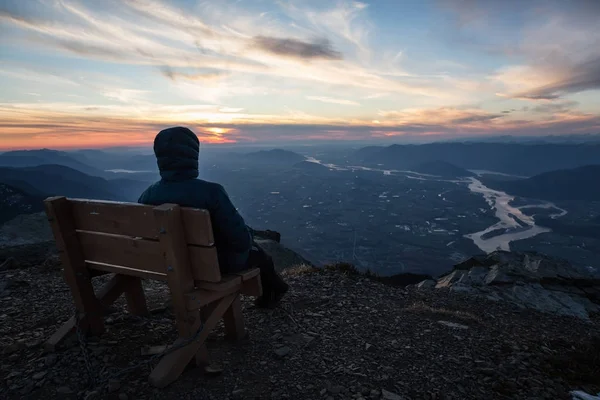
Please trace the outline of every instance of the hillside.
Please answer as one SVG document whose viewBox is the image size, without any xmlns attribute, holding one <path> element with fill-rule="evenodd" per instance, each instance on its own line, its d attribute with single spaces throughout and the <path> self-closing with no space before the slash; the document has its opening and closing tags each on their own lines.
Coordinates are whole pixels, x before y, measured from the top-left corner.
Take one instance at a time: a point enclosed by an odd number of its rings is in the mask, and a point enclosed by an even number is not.
<svg viewBox="0 0 600 400">
<path fill-rule="evenodd" d="M 573 169 L 553 171 L 534 176 L 527 179 L 507 181 L 486 180 L 486 184 L 496 189 L 502 190 L 512 195 L 549 200 L 569 200 L 600 201 L 600 165 L 589 165 Z"/>
<path fill-rule="evenodd" d="M 88 387 L 85 363 L 75 335 L 54 353 L 43 353 L 42 343 L 72 312 L 72 302 L 55 259 L 50 258 L 33 267 L 20 267 L 19 257 L 14 255 L 9 275 L 0 279 L 0 302 L 3 312 L 0 328 L 0 396 L 39 398 L 103 398 L 170 399 L 174 398 L 239 399 L 269 398 L 282 399 L 437 399 L 568 398 L 568 391 L 579 389 L 595 394 L 600 388 L 597 360 L 600 356 L 599 323 L 523 310 L 506 303 L 471 297 L 453 291 L 405 289 L 382 284 L 365 277 L 336 269 L 316 270 L 310 267 L 293 267 L 283 272 L 292 289 L 279 308 L 268 311 L 253 308 L 251 298 L 242 298 L 248 338 L 237 345 L 224 340 L 222 326 L 210 335 L 208 345 L 214 371 L 208 376 L 193 368 L 166 389 L 156 390 L 147 384 L 148 366 L 153 360 L 140 354 L 143 348 L 170 343 L 176 334 L 171 310 L 167 307 L 168 287 L 161 282 L 144 282 L 151 315 L 141 318 L 128 315 L 124 300 L 120 298 L 107 321 L 107 331 L 100 339 L 89 342 L 90 359 L 95 375 L 101 382 L 111 373 L 115 378 L 92 389 Z M 94 285 L 99 285 L 106 279 L 98 278 Z"/>
<path fill-rule="evenodd" d="M 519 175 L 530 176 L 558 169 L 568 169 L 593 164 L 600 164 L 600 144 L 596 143 L 580 144 L 540 144 L 530 143 L 526 144 L 506 143 L 437 143 L 417 145 L 393 145 L 386 147 L 371 146 L 356 151 L 351 157 L 353 162 L 373 166 L 381 164 L 390 169 L 408 169 L 416 165 L 437 160 L 447 162 L 464 169 L 487 170 Z"/>
<path fill-rule="evenodd" d="M 113 191 L 114 187 L 107 181 L 101 178 L 87 175 L 84 173 L 62 165 L 41 165 L 41 166 L 21 168 L 0 168 L 0 182 L 6 183 L 25 190 L 30 187 L 33 187 L 46 196 L 55 195 L 63 195 L 71 197 L 84 197 L 111 200 L 119 199 L 119 196 Z"/>
<path fill-rule="evenodd" d="M 473 176 L 473 173 L 463 168 L 458 167 L 448 162 L 436 160 L 430 162 L 419 164 L 409 169 L 412 171 L 430 175 L 434 175 L 447 178 L 456 178 Z"/>
<path fill-rule="evenodd" d="M 12 167 L 16 168 L 29 167 L 34 167 L 44 165 L 59 165 L 68 167 L 92 176 L 104 176 L 104 171 L 84 163 L 78 160 L 67 152 L 45 149 L 38 150 L 27 150 L 11 151 L 0 154 L 0 167 Z"/>
<path fill-rule="evenodd" d="M 5 183 L 0 183 L 0 224 L 10 220 L 21 214 L 28 214 L 38 212 L 43 209 L 42 197 L 31 194 L 23 190 Z"/>
<path fill-rule="evenodd" d="M 294 169 L 308 172 L 323 173 L 328 173 L 330 169 L 326 166 L 318 163 L 306 161 L 301 161 L 301 162 L 294 164 L 293 167 Z"/>
<path fill-rule="evenodd" d="M 150 183 L 142 182 L 131 179 L 120 179 L 108 180 L 95 176 L 91 176 L 77 170 L 61 165 L 40 165 L 42 166 L 19 168 L 0 168 L 0 181 L 33 196 L 43 198 L 54 195 L 61 195 L 70 197 L 89 198 L 105 200 L 136 201 L 140 194 Z"/>
<path fill-rule="evenodd" d="M 271 255 L 292 289 L 277 309 L 263 310 L 253 307 L 253 299 L 241 296 L 248 338 L 236 344 L 224 341 L 223 325 L 211 333 L 207 342 L 212 365 L 208 374 L 192 368 L 168 388 L 158 390 L 148 385 L 147 375 L 156 360 L 142 354 L 147 349 L 169 343 L 177 336 L 166 283 L 143 281 L 150 313 L 143 318 L 129 315 L 124 298 L 118 300 L 105 318 L 107 330 L 101 338 L 89 338 L 87 346 L 95 384 L 89 387 L 89 374 L 79 341 L 74 333 L 53 353 L 43 351 L 43 343 L 73 312 L 73 306 L 43 213 L 20 216 L 0 227 L 0 398 L 169 399 L 267 399 L 441 399 L 568 398 L 573 389 L 597 394 L 600 388 L 600 274 L 573 267 L 560 260 L 529 253 L 499 252 L 466 260 L 435 282 L 430 279 L 415 285 L 417 276 L 383 278 L 358 272 L 348 263 L 316 268 L 279 242 L 281 234 L 271 231 L 256 231 L 261 244 Z M 105 283 L 107 276 L 93 279 L 96 288 Z"/>
</svg>

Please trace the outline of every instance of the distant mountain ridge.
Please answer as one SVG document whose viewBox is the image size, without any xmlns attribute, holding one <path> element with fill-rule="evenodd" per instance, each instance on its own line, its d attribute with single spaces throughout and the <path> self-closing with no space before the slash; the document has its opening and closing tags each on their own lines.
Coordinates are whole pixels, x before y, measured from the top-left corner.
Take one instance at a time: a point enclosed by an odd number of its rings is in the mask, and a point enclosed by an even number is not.
<svg viewBox="0 0 600 400">
<path fill-rule="evenodd" d="M 92 176 L 101 176 L 105 175 L 103 171 L 80 161 L 73 157 L 67 152 L 45 149 L 38 150 L 25 150 L 11 151 L 0 154 L 0 167 L 13 167 L 17 168 L 30 167 L 34 167 L 42 165 L 60 165 L 65 166 Z"/>
<path fill-rule="evenodd" d="M 242 160 L 246 160 L 262 164 L 281 164 L 292 165 L 304 161 L 306 157 L 292 151 L 280 149 L 273 149 L 271 150 L 264 150 L 243 154 L 241 157 Z"/>
<path fill-rule="evenodd" d="M 114 192 L 114 187 L 106 180 L 102 178 L 88 175 L 77 170 L 61 165 L 40 165 L 40 166 L 20 168 L 0 168 L 0 182 L 6 183 L 26 191 L 33 187 L 40 193 L 47 195 L 63 195 L 71 197 L 89 197 L 108 200 L 118 200 L 120 196 Z"/>
<path fill-rule="evenodd" d="M 553 144 L 488 143 L 466 142 L 464 143 L 436 143 L 416 145 L 393 145 L 385 147 L 371 146 L 360 149 L 351 156 L 353 162 L 365 164 L 370 166 L 381 165 L 391 169 L 407 169 L 420 164 L 435 161 L 443 161 L 468 170 L 473 169 L 496 171 L 510 174 L 530 176 L 554 170 L 574 168 L 585 165 L 600 164 L 600 143 L 574 144 L 559 143 Z"/>
<path fill-rule="evenodd" d="M 589 165 L 572 169 L 552 171 L 537 175 L 527 179 L 507 181 L 500 181 L 490 180 L 485 183 L 491 187 L 502 190 L 512 195 L 547 200 L 569 200 L 600 201 L 600 165 Z"/>
</svg>

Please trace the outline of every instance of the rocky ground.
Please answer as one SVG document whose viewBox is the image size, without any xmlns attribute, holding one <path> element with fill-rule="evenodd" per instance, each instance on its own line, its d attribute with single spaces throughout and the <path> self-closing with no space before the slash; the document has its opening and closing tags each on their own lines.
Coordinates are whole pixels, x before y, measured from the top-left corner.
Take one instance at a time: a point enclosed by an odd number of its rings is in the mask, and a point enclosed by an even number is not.
<svg viewBox="0 0 600 400">
<path fill-rule="evenodd" d="M 485 255 L 476 256 L 454 266 L 453 270 L 435 280 L 431 279 L 420 282 L 416 287 L 427 290 L 435 288 L 471 294 L 496 301 L 507 301 L 523 308 L 527 308 L 549 313 L 586 319 L 593 315 L 600 316 L 600 270 L 591 267 L 585 268 L 575 266 L 564 260 L 534 252 L 515 252 L 498 251 Z"/>
<path fill-rule="evenodd" d="M 52 256 L 41 265 L 21 264 L 15 257 L 0 274 L 0 398 L 61 399 L 326 399 L 482 399 L 525 398 L 568 399 L 570 390 L 581 389 L 591 393 L 600 392 L 600 321 L 594 317 L 588 321 L 566 316 L 558 317 L 448 290 L 422 290 L 393 287 L 368 278 L 336 269 L 316 271 L 309 267 L 286 270 L 285 275 L 292 289 L 279 308 L 267 311 L 254 308 L 251 299 L 243 299 L 248 338 L 240 343 L 230 343 L 224 340 L 222 326 L 210 335 L 208 345 L 214 369 L 209 375 L 191 368 L 176 382 L 162 391 L 149 386 L 147 380 L 149 369 L 155 360 L 141 354 L 149 347 L 170 344 L 176 336 L 172 312 L 165 306 L 169 291 L 162 283 L 146 282 L 145 287 L 151 315 L 141 318 L 128 315 L 122 298 L 116 303 L 114 312 L 106 318 L 107 332 L 100 338 L 91 338 L 88 343 L 90 366 L 97 383 L 90 387 L 85 359 L 75 334 L 54 353 L 44 353 L 43 342 L 74 312 L 69 291 L 63 282 L 57 260 Z M 99 277 L 96 282 L 99 286 L 105 278 Z"/>
</svg>

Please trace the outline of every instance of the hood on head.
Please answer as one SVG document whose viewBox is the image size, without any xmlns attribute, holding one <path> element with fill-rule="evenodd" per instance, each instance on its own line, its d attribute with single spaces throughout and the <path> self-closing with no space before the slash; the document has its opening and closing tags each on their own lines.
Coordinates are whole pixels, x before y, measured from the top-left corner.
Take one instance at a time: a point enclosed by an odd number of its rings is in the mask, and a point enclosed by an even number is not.
<svg viewBox="0 0 600 400">
<path fill-rule="evenodd" d="M 178 180 L 193 179 L 198 176 L 198 167 L 199 141 L 197 137 L 190 129 L 183 127 L 172 127 L 159 132 L 154 141 L 154 152 L 156 156 L 161 177 L 166 180 Z"/>
</svg>

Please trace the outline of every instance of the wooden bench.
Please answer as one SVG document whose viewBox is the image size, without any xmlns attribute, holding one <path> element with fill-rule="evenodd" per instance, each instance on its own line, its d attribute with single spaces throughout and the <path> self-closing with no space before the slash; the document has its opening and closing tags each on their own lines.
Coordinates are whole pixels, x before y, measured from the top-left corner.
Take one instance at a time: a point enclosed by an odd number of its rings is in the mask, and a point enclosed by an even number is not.
<svg viewBox="0 0 600 400">
<path fill-rule="evenodd" d="M 141 278 L 166 281 L 169 287 L 179 336 L 172 346 L 173 350 L 165 354 L 149 376 L 150 383 L 162 388 L 177 379 L 189 363 L 194 362 L 198 365 L 205 365 L 209 362 L 204 340 L 223 317 L 227 338 L 239 339 L 246 335 L 239 294 L 258 296 L 262 293 L 258 268 L 221 277 L 209 214 L 206 210 L 185 208 L 172 204 L 166 204 L 156 207 L 136 204 L 51 197 L 45 200 L 45 209 L 51 225 L 64 269 L 64 277 L 70 288 L 78 314 L 78 326 L 88 334 L 99 335 L 104 331 L 104 312 L 121 294 L 125 295 L 129 312 L 136 315 L 148 313 Z M 46 343 L 47 350 L 51 350 L 76 327 L 76 317 L 72 316 Z M 95 294 L 91 277 L 114 272 L 111 279 Z"/>
</svg>

